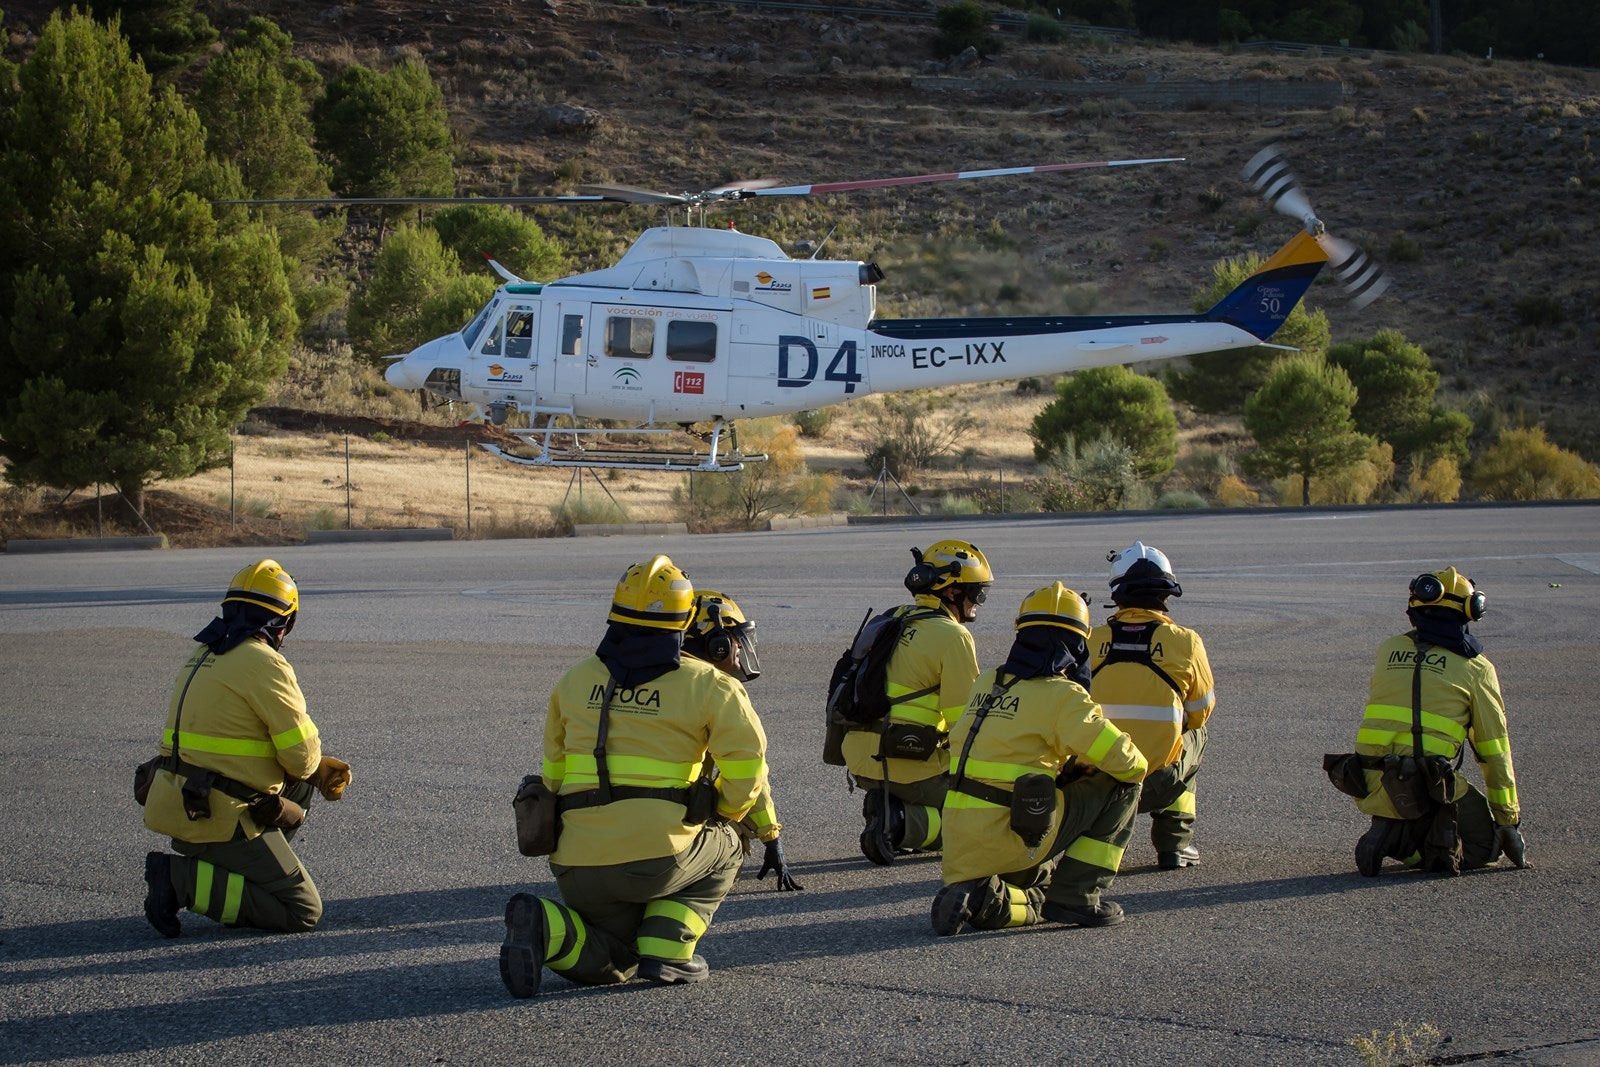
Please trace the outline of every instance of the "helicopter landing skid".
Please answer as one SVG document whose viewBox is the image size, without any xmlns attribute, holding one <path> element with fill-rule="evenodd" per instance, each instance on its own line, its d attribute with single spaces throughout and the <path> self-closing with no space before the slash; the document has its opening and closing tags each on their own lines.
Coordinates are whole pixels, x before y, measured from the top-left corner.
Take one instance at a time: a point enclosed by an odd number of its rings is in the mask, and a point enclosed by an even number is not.
<svg viewBox="0 0 1600 1067">
<path fill-rule="evenodd" d="M 518 464 L 535 467 L 581 467 L 615 469 L 681 471 L 731 473 L 741 471 L 747 462 L 766 461 L 766 454 L 731 455 L 713 461 L 706 452 L 645 451 L 618 449 L 550 449 L 530 458 L 509 453 L 494 445 L 480 442 L 479 447 L 496 457 Z"/>
</svg>

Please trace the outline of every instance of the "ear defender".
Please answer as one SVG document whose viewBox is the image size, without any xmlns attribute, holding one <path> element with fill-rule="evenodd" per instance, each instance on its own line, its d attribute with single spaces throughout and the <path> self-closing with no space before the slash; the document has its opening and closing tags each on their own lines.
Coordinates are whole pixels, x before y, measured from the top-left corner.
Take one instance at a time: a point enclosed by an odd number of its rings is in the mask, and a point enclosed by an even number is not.
<svg viewBox="0 0 1600 1067">
<path fill-rule="evenodd" d="M 706 651 L 710 662 L 719 663 L 726 659 L 732 652 L 732 636 L 723 623 L 720 601 L 712 600 L 707 604 L 707 612 L 713 627 L 706 636 Z"/>
<path fill-rule="evenodd" d="M 921 594 L 929 592 L 941 573 L 940 569 L 924 561 L 923 553 L 920 548 L 914 547 L 910 549 L 916 561 L 905 577 L 904 585 L 912 594 Z"/>
<path fill-rule="evenodd" d="M 1447 591 L 1438 576 L 1432 573 L 1424 573 L 1413 579 L 1408 588 L 1413 605 L 1428 607 L 1435 606 L 1450 607 L 1463 613 L 1470 622 L 1481 620 L 1486 611 L 1486 597 L 1469 577 L 1461 576 L 1471 592 L 1464 596 Z"/>
</svg>

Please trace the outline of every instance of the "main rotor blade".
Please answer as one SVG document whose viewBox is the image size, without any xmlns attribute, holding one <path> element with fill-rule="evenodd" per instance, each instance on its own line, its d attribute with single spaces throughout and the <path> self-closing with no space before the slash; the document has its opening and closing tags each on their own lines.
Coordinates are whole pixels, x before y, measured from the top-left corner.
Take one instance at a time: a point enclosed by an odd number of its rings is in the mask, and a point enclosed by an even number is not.
<svg viewBox="0 0 1600 1067">
<path fill-rule="evenodd" d="M 593 184 L 579 186 L 580 191 L 594 195 L 596 199 L 635 204 L 682 204 L 690 202 L 691 198 L 685 195 L 662 193 L 631 186 L 614 184 Z"/>
<path fill-rule="evenodd" d="M 311 207 L 316 206 L 412 206 L 466 204 L 491 204 L 510 205 L 548 203 L 594 203 L 605 202 L 610 198 L 597 195 L 549 195 L 543 196 L 407 197 L 304 198 L 300 199 L 231 199 L 210 201 L 214 205 Z"/>
<path fill-rule="evenodd" d="M 1162 158 L 1081 162 L 928 174 L 922 175 L 758 189 L 743 191 L 743 196 L 800 196 L 927 183 L 1053 172 L 1177 162 L 1185 161 L 1183 156 Z"/>
</svg>

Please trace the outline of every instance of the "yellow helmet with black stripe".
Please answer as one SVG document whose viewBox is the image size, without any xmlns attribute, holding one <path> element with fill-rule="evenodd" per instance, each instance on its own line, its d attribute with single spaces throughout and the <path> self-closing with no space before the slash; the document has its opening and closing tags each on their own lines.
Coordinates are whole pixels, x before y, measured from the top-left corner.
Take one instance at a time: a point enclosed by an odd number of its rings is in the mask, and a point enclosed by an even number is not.
<svg viewBox="0 0 1600 1067">
<path fill-rule="evenodd" d="M 1083 597 L 1057 581 L 1032 592 L 1025 597 L 1015 623 L 1015 628 L 1019 631 L 1028 627 L 1047 626 L 1066 628 L 1086 638 L 1090 632 L 1089 609 Z"/>
<path fill-rule="evenodd" d="M 222 604 L 233 602 L 253 605 L 264 609 L 276 616 L 287 618 L 296 614 L 299 604 L 298 588 L 294 580 L 279 563 L 271 559 L 264 559 L 241 570 L 234 576 L 223 599 Z"/>
<path fill-rule="evenodd" d="M 682 632 L 689 624 L 693 613 L 694 589 L 686 574 L 665 555 L 656 555 L 649 560 L 636 564 L 629 568 L 617 583 L 607 621 L 613 622 Z"/>
</svg>

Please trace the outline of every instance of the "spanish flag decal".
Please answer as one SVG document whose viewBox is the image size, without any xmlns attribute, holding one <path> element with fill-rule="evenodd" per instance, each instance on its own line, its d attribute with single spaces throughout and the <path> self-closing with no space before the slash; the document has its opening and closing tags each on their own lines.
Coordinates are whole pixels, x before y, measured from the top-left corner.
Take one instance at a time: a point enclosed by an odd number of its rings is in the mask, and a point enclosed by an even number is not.
<svg viewBox="0 0 1600 1067">
<path fill-rule="evenodd" d="M 829 299 L 831 295 L 831 288 L 827 287 L 822 287 L 818 288 L 813 288 L 811 292 L 811 296 L 813 300 L 822 300 Z"/>
</svg>

